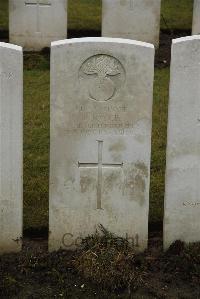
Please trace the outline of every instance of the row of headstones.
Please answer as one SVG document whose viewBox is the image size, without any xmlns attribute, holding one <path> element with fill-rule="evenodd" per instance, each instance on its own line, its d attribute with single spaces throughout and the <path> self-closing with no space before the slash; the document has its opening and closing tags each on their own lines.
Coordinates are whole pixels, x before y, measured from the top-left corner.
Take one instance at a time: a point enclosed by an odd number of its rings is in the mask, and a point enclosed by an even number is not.
<svg viewBox="0 0 200 299">
<path fill-rule="evenodd" d="M 28 50 L 40 50 L 45 47 L 49 47 L 51 42 L 58 40 L 65 39 L 67 35 L 66 29 L 67 27 L 67 0 L 10 0 L 9 10 L 10 18 L 9 22 L 10 42 L 21 46 Z M 145 42 L 151 43 L 158 47 L 159 43 L 160 19 L 161 0 L 102 0 L 102 36 L 107 37 L 124 38 L 137 40 Z M 194 0 L 194 11 L 193 34 L 200 34 L 200 0 Z"/>
<path fill-rule="evenodd" d="M 51 106 L 50 159 L 49 250 L 73 248 L 80 239 L 95 232 L 99 224 L 103 225 L 106 229 L 134 243 L 138 250 L 142 251 L 147 247 L 148 231 L 149 192 L 151 143 L 152 107 L 154 72 L 154 47 L 150 44 L 130 40 L 106 38 L 83 38 L 53 42 L 51 49 Z M 164 229 L 164 244 L 165 250 L 176 238 L 187 242 L 200 241 L 200 90 L 200 36 L 194 36 L 173 40 L 172 53 L 168 134 Z M 0 252 L 16 251 L 21 248 L 22 224 L 22 153 L 23 119 L 22 115 L 23 89 L 22 75 L 23 71 L 22 48 L 8 44 L 0 43 L 0 163 Z"/>
</svg>

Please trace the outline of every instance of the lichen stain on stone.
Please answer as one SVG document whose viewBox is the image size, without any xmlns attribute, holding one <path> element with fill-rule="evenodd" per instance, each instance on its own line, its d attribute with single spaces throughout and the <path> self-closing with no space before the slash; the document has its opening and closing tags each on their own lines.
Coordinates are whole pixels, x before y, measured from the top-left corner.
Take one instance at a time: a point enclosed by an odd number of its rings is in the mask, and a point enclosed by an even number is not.
<svg viewBox="0 0 200 299">
<path fill-rule="evenodd" d="M 109 147 L 109 151 L 120 152 L 124 151 L 126 148 L 126 147 L 123 140 L 118 140 L 117 142 L 113 144 Z"/>
<path fill-rule="evenodd" d="M 125 187 L 129 195 L 129 199 L 132 200 L 137 201 L 141 206 L 144 204 L 145 196 L 144 198 L 145 186 L 145 180 L 143 176 L 139 174 L 135 175 L 137 176 L 130 176 L 126 183 Z"/>
<path fill-rule="evenodd" d="M 114 172 L 116 173 L 112 172 L 110 175 L 106 176 L 106 178 L 104 184 L 104 191 L 107 192 L 111 191 L 116 185 L 118 180 L 119 180 L 119 172 L 117 171 Z"/>
<path fill-rule="evenodd" d="M 127 0 L 120 0 L 120 4 L 121 6 L 125 6 L 127 2 Z"/>
<path fill-rule="evenodd" d="M 144 176 L 142 176 L 138 174 L 138 176 L 137 174 L 134 181 L 135 187 L 135 196 L 139 202 L 141 206 L 142 205 L 144 204 L 144 199 L 145 185 L 145 181 L 143 177 Z"/>
<path fill-rule="evenodd" d="M 122 153 L 125 151 L 126 147 L 126 146 L 123 140 L 118 140 L 118 141 L 114 143 L 111 146 L 110 144 L 109 150 L 111 153 L 113 161 L 118 162 L 123 162 L 121 161 L 122 157 Z"/>
<path fill-rule="evenodd" d="M 148 177 L 148 169 L 146 165 L 144 164 L 146 163 L 141 162 L 137 162 L 135 165 L 136 168 L 142 171 L 143 175 L 146 177 Z"/>
<path fill-rule="evenodd" d="M 148 178 L 148 169 L 146 165 L 142 162 L 138 162 L 135 164 L 132 163 L 128 170 L 126 170 L 125 176 L 126 178 L 124 186 L 124 193 L 126 193 L 131 201 L 135 201 L 139 203 L 141 207 L 144 204 L 145 200 L 146 179 L 147 176 Z"/>
<path fill-rule="evenodd" d="M 80 181 L 81 193 L 84 193 L 88 191 L 89 190 L 91 190 L 91 186 L 93 189 L 95 182 L 95 180 L 90 176 L 81 176 Z"/>
</svg>

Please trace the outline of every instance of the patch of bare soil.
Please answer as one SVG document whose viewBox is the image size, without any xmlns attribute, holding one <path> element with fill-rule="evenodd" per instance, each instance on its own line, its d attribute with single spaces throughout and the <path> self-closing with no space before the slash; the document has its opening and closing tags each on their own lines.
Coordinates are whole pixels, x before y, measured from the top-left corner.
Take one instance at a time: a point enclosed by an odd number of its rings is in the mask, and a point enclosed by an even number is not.
<svg viewBox="0 0 200 299">
<path fill-rule="evenodd" d="M 166 31 L 161 31 L 160 36 L 160 42 L 159 49 L 156 50 L 155 62 L 155 66 L 160 68 L 165 67 L 170 65 L 171 55 L 171 50 L 172 40 L 178 38 L 187 36 L 191 35 L 191 31 L 181 30 L 172 31 L 168 30 L 164 30 Z"/>
<path fill-rule="evenodd" d="M 42 239 L 24 240 L 23 249 L 21 253 L 4 255 L 0 257 L 0 298 L 102 298 L 182 298 L 200 298 L 200 244 L 192 244 L 188 246 L 179 241 L 173 244 L 167 252 L 163 254 L 161 238 L 157 233 L 150 237 L 149 248 L 144 254 L 136 254 L 133 249 L 128 245 L 127 241 L 116 237 L 105 231 L 102 236 L 98 233 L 93 236 L 87 238 L 83 243 L 79 250 L 73 252 L 67 251 L 60 251 L 52 253 L 48 253 L 47 248 L 47 241 Z"/>
</svg>

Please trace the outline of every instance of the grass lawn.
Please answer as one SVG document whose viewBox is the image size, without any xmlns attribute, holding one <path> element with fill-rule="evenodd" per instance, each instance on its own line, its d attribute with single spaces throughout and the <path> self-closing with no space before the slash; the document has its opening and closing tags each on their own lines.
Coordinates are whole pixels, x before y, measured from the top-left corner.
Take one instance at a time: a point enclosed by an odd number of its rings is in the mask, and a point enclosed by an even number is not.
<svg viewBox="0 0 200 299">
<path fill-rule="evenodd" d="M 69 16 L 69 29 L 80 30 L 100 30 L 101 26 L 101 0 L 68 0 L 69 6 L 68 14 Z M 168 28 L 173 29 L 191 29 L 192 15 L 193 0 L 162 0 L 162 9 L 161 28 L 164 29 Z M 0 0 L 0 28 L 8 29 L 8 0 Z M 163 16 L 166 22 L 164 23 Z"/>
<path fill-rule="evenodd" d="M 174 29 L 178 29 L 187 30 L 192 28 L 192 23 L 193 5 L 193 1 L 195 0 L 162 0 L 161 22 L 161 29 L 167 29 L 165 28 Z"/>
<path fill-rule="evenodd" d="M 0 28 L 7 29 L 8 27 L 8 0 L 0 0 Z"/>
<path fill-rule="evenodd" d="M 48 225 L 48 179 L 49 169 L 48 167 L 49 161 L 48 157 L 49 153 L 49 90 L 50 89 L 49 82 L 49 58 L 37 54 L 35 55 L 27 54 L 24 60 L 25 64 L 24 75 L 24 229 L 47 227 Z"/>
<path fill-rule="evenodd" d="M 150 200 L 150 222 L 162 221 L 164 198 L 165 168 L 166 146 L 167 124 L 168 101 L 169 81 L 169 68 L 155 70 L 154 94 L 153 117 L 152 143 L 152 152 L 151 175 Z"/>
<path fill-rule="evenodd" d="M 34 54 L 26 54 L 24 61 L 24 229 L 48 227 L 48 189 L 49 157 L 49 59 L 48 55 Z M 150 221 L 162 221 L 163 206 L 164 186 L 165 157 L 166 145 L 167 105 L 168 97 L 169 69 L 155 69 L 155 82 L 154 97 L 153 120 L 152 154 L 151 177 L 150 206 Z M 101 13 L 100 0 L 69 0 L 69 29 L 81 30 L 100 30 L 100 17 Z M 163 0 L 162 9 L 162 13 L 169 27 L 173 29 L 191 29 L 192 7 L 193 0 Z M 7 0 L 0 0 L 0 28 L 8 28 Z M 162 21 L 162 28 L 166 27 Z"/>
</svg>

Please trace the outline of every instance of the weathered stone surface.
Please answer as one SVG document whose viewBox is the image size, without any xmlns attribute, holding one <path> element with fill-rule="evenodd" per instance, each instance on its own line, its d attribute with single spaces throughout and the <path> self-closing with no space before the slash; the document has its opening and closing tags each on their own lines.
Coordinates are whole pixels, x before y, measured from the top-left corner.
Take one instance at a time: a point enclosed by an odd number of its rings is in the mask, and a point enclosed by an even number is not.
<svg viewBox="0 0 200 299">
<path fill-rule="evenodd" d="M 172 48 L 171 76 L 170 93 L 168 131 L 167 159 L 166 182 L 165 205 L 164 230 L 164 246 L 166 250 L 174 240 L 181 240 L 187 242 L 200 241 L 200 148 L 200 86 L 199 82 L 200 74 L 200 36 L 193 36 L 174 40 Z"/>
<path fill-rule="evenodd" d="M 10 42 L 22 46 L 27 50 L 33 50 L 38 51 L 45 47 L 50 47 L 51 42 L 56 40 L 65 39 L 67 35 L 67 0 L 10 0 L 9 11 L 10 16 L 9 19 L 9 24 Z"/>
<path fill-rule="evenodd" d="M 23 103 L 23 66 L 22 51 L 21 47 L 15 46 L 10 44 L 0 43 L 0 124 L 1 122 L 0 129 L 0 253 L 19 251 L 21 247 L 22 227 L 22 167 L 22 159 L 23 155 L 22 151 L 23 137 L 22 131 L 23 121 L 23 111 L 22 107 Z"/>
<path fill-rule="evenodd" d="M 193 20 L 192 33 L 193 35 L 197 35 L 200 34 L 200 0 L 194 0 L 193 15 Z"/>
<path fill-rule="evenodd" d="M 159 43 L 160 21 L 160 14 L 161 0 L 102 0 L 102 36 L 111 37 L 127 38 L 151 43 L 158 47 Z"/>
<path fill-rule="evenodd" d="M 56 250 L 60 248 L 71 249 L 84 237 L 95 232 L 99 224 L 103 225 L 106 229 L 120 236 L 129 238 L 140 251 L 147 247 L 148 230 L 149 186 L 151 135 L 153 75 L 154 71 L 154 45 L 129 40 L 106 38 L 85 38 L 61 41 L 52 43 L 51 54 L 51 143 L 50 166 L 50 233 L 49 250 Z"/>
</svg>

